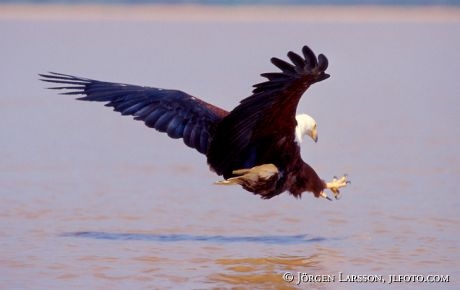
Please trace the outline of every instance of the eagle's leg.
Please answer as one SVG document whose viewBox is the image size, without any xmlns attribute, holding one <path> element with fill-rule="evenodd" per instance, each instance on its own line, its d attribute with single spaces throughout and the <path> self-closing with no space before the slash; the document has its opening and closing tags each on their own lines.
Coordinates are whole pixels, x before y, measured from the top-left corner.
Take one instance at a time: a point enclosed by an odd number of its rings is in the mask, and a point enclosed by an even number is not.
<svg viewBox="0 0 460 290">
<path fill-rule="evenodd" d="M 345 175 L 340 178 L 334 177 L 332 181 L 326 183 L 326 188 L 332 191 L 333 194 L 335 199 L 339 199 L 340 197 L 340 193 L 339 189 L 345 187 L 347 184 L 352 183 L 348 180 L 348 176 L 346 175 Z M 329 200 L 331 200 L 323 191 L 321 194 L 321 196 Z"/>
<path fill-rule="evenodd" d="M 276 186 L 280 176 L 279 170 L 275 165 L 271 164 L 265 164 L 257 166 L 247 169 L 241 169 L 233 171 L 234 176 L 225 180 L 220 181 L 215 184 L 227 185 L 236 184 L 241 185 L 244 189 L 253 193 L 259 195 L 264 199 L 268 199 L 278 194 Z"/>
<path fill-rule="evenodd" d="M 217 181 L 216 184 L 221 185 L 228 185 L 235 184 L 251 186 L 251 185 L 262 182 L 265 182 L 271 178 L 278 174 L 278 169 L 275 165 L 271 164 L 262 164 L 264 165 L 257 166 L 247 169 L 242 169 L 234 170 L 233 173 L 236 176 L 221 181 Z"/>
</svg>

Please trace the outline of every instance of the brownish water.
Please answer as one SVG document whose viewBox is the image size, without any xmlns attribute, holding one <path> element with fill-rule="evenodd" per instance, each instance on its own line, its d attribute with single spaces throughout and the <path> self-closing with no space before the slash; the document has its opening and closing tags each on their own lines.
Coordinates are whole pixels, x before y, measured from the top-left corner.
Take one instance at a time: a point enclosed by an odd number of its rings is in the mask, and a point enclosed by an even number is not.
<svg viewBox="0 0 460 290">
<path fill-rule="evenodd" d="M 377 289 L 402 288 L 459 288 L 460 270 L 459 229 L 459 190 L 456 184 L 460 178 L 459 122 L 460 96 L 460 21 L 362 21 L 245 21 L 217 20 L 164 22 L 152 20 L 33 20 L 9 18 L 0 22 L 0 79 L 2 91 L 0 103 L 0 289 L 286 289 L 299 287 L 352 289 L 361 286 Z M 314 86 L 303 98 L 299 111 L 311 114 L 319 123 L 319 143 L 304 143 L 303 156 L 325 179 L 344 173 L 350 174 L 353 184 L 344 191 L 341 201 L 329 202 L 306 195 L 299 201 L 285 194 L 266 202 L 236 187 L 218 187 L 211 184 L 219 178 L 208 171 L 204 157 L 182 144 L 97 104 L 80 102 L 44 89 L 45 85 L 37 80 L 37 73 L 56 71 L 106 80 L 182 89 L 228 109 L 249 94 L 252 84 L 260 81 L 258 74 L 274 69 L 269 62 L 270 56 L 283 56 L 289 50 L 299 51 L 304 43 L 329 57 L 331 78 Z M 389 275 L 431 275 L 449 275 L 450 283 L 389 283 Z M 334 283 L 285 283 L 281 276 L 288 271 L 294 274 L 334 275 Z M 387 283 L 356 283 L 338 282 L 340 271 L 345 275 L 383 275 Z"/>
</svg>

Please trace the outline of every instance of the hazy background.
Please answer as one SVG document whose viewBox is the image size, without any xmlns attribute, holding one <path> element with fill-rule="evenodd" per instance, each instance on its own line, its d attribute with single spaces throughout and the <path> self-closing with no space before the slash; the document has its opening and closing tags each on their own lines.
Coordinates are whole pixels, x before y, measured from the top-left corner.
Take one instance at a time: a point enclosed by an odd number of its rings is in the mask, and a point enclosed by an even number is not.
<svg viewBox="0 0 460 290">
<path fill-rule="evenodd" d="M 179 5 L 188 4 L 211 5 L 313 5 L 328 5 L 332 4 L 337 5 L 460 5 L 460 0 L 0 0 L 0 3 L 28 3 L 51 4 L 86 4 L 90 3 L 95 4 L 168 4 Z"/>
<path fill-rule="evenodd" d="M 403 283 L 390 285 L 399 288 L 459 288 L 459 203 L 457 183 L 460 176 L 459 124 L 460 12 L 456 7 L 329 7 L 101 6 L 0 6 L 0 88 L 0 253 L 0 289 L 217 289 L 237 287 L 251 289 L 288 289 L 297 287 L 282 280 L 283 272 L 335 275 L 383 275 L 388 282 L 388 275 L 450 275 L 450 283 Z M 331 78 L 315 85 L 304 95 L 298 110 L 313 115 L 318 122 L 319 143 L 303 143 L 302 156 L 325 179 L 348 172 L 353 183 L 343 191 L 343 199 L 332 202 L 315 199 L 308 193 L 299 201 L 286 194 L 264 201 L 237 187 L 217 187 L 211 183 L 220 178 L 208 170 L 204 156 L 182 144 L 96 103 L 79 102 L 45 89 L 49 85 L 39 81 L 37 74 L 50 70 L 103 80 L 180 89 L 229 110 L 250 93 L 252 84 L 262 81 L 258 74 L 276 69 L 269 62 L 270 56 L 284 57 L 289 50 L 299 52 L 304 44 L 329 57 Z M 387 284 L 334 283 L 300 285 L 306 287 L 325 289 L 388 288 Z"/>
</svg>

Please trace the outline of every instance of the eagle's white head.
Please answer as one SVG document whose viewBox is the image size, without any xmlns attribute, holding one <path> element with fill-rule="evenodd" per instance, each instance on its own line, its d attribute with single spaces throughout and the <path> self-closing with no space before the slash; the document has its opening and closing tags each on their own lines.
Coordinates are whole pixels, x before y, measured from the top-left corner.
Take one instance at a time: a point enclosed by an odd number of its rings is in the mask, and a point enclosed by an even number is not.
<svg viewBox="0 0 460 290">
<path fill-rule="evenodd" d="M 311 137 L 316 143 L 318 139 L 317 130 L 317 125 L 315 120 L 310 116 L 306 114 L 298 114 L 300 115 L 296 115 L 297 127 L 296 125 L 295 134 L 296 141 L 299 145 L 302 141 L 302 137 L 306 135 Z"/>
</svg>

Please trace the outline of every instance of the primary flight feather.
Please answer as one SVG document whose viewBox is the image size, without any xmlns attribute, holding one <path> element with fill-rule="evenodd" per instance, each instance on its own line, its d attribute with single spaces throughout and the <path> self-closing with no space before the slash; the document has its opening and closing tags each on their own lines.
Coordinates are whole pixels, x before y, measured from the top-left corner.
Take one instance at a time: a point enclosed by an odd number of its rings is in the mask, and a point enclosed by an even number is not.
<svg viewBox="0 0 460 290">
<path fill-rule="evenodd" d="M 272 57 L 271 62 L 281 71 L 261 74 L 267 81 L 255 84 L 252 95 L 242 100 L 238 106 L 229 112 L 181 91 L 107 82 L 57 73 L 40 74 L 43 81 L 59 84 L 49 89 L 67 90 L 61 94 L 70 95 L 84 95 L 77 100 L 104 102 L 122 115 L 133 115 L 134 119 L 143 121 L 147 126 L 166 133 L 172 138 L 182 138 L 185 144 L 206 155 L 210 168 L 225 178 L 217 184 L 238 184 L 247 190 L 268 199 L 287 191 L 295 197 L 301 197 L 303 192 L 312 192 L 315 196 L 330 199 L 324 191 L 329 188 L 337 199 L 340 189 L 349 182 L 346 176 L 328 183 L 322 180 L 313 169 L 301 159 L 299 146 L 303 136 L 308 134 L 316 143 L 317 137 L 316 121 L 306 114 L 296 115 L 297 106 L 301 97 L 310 85 L 328 78 L 326 71 L 328 64 L 327 58 L 320 53 L 317 58 L 309 46 L 303 46 L 301 56 L 291 51 L 287 55 L 291 62 Z"/>
</svg>

